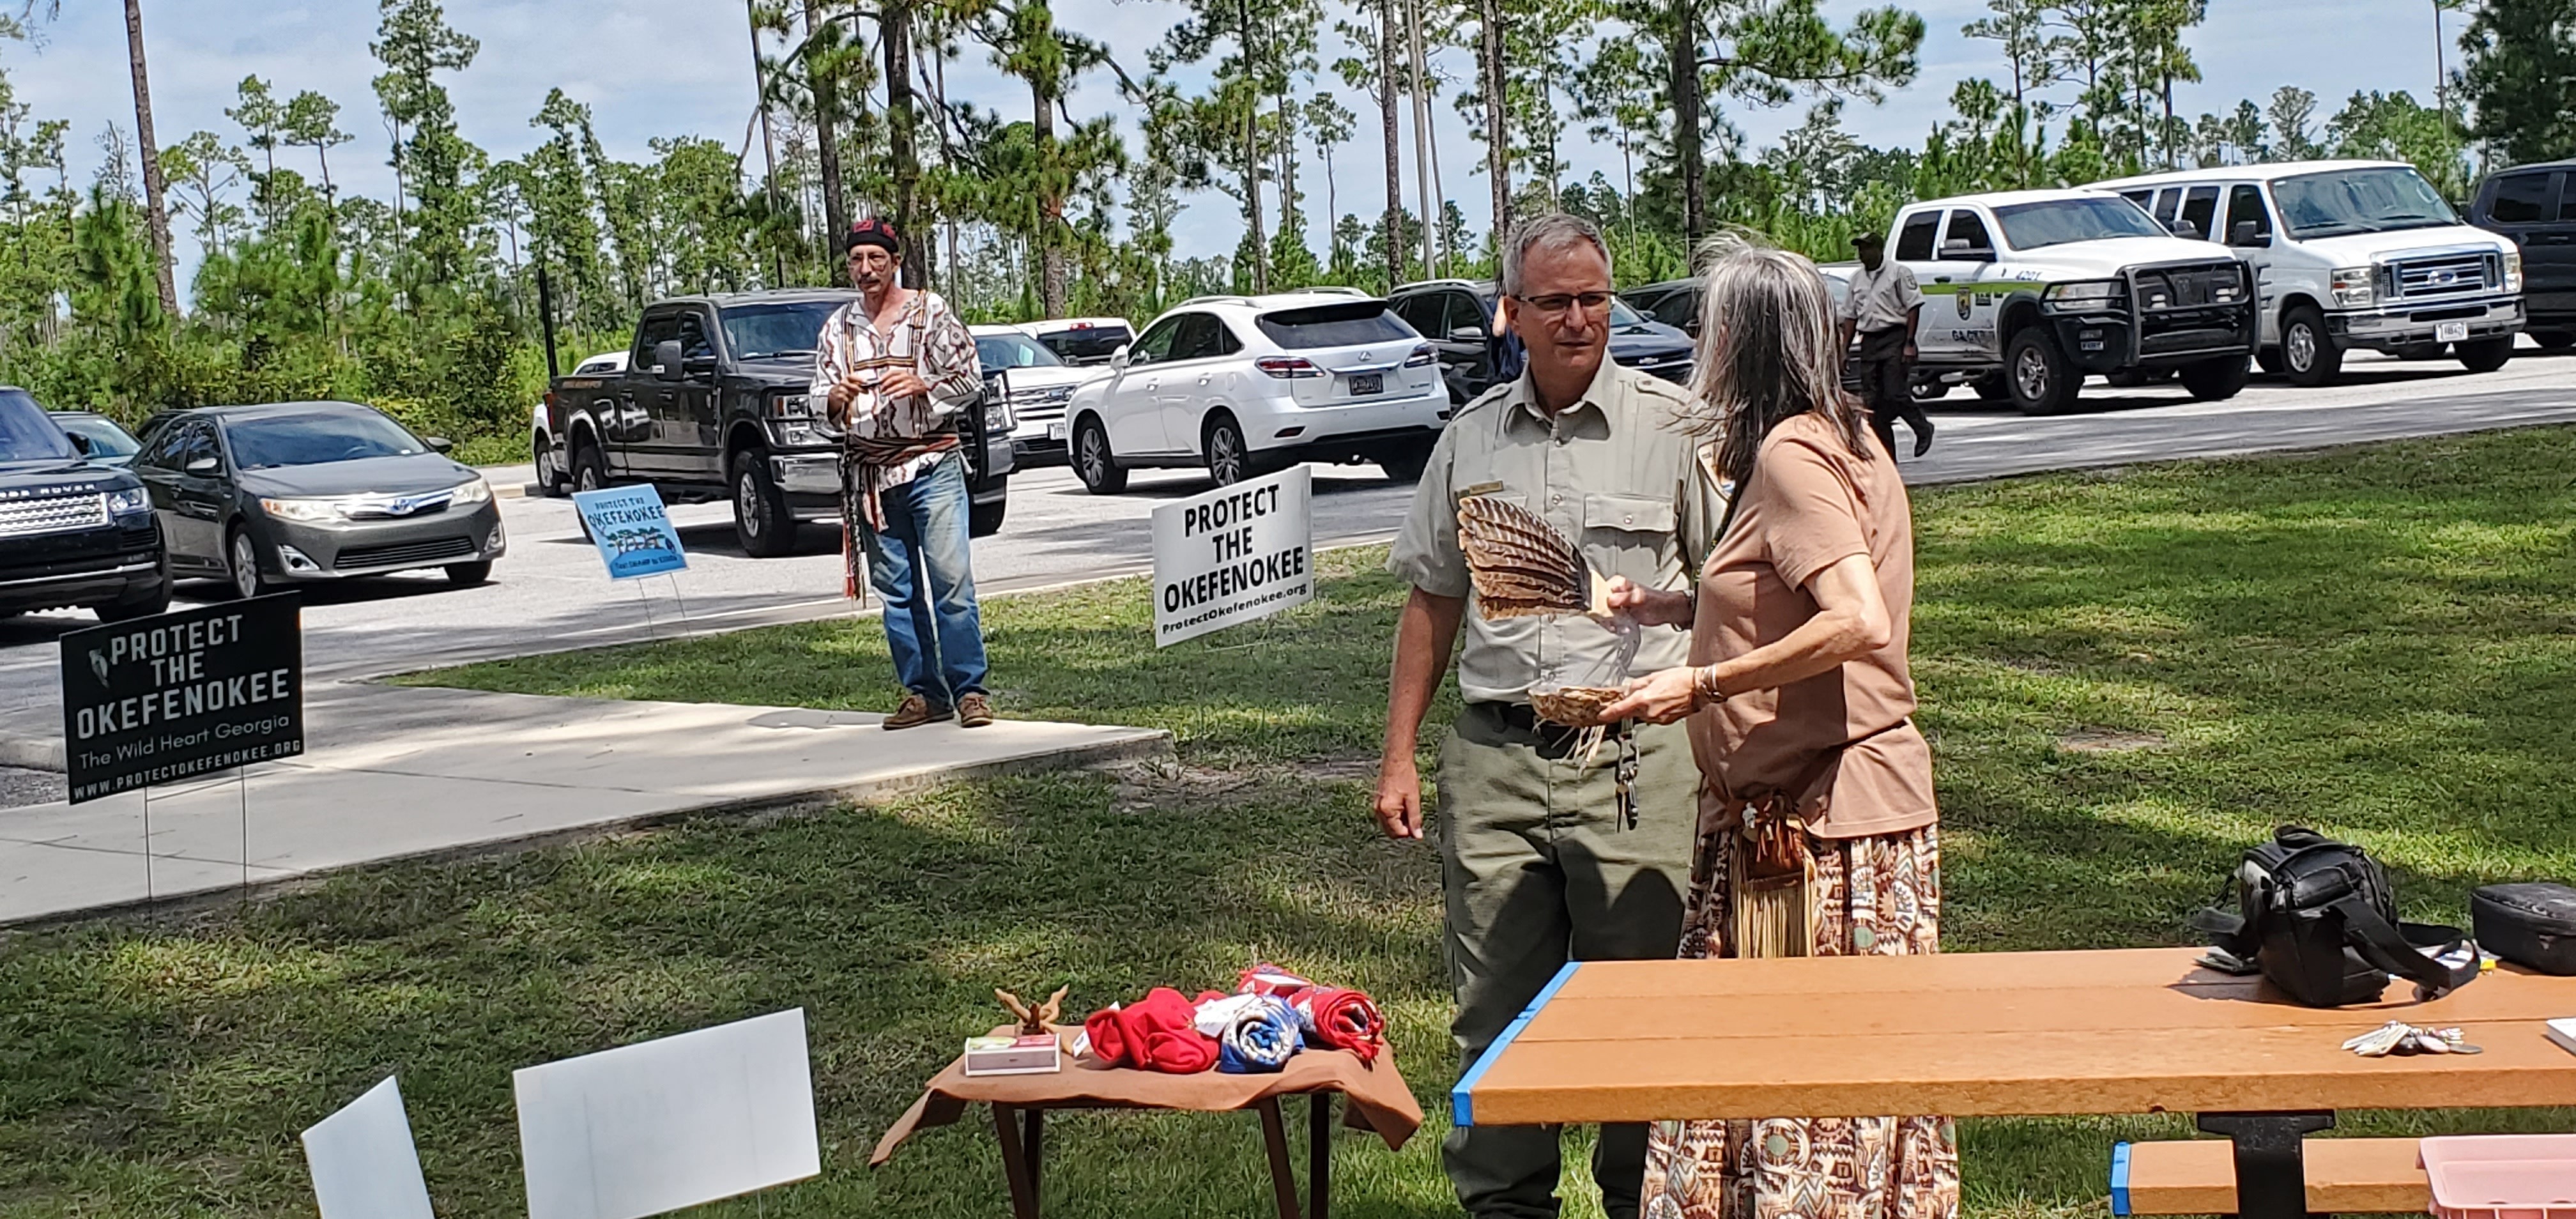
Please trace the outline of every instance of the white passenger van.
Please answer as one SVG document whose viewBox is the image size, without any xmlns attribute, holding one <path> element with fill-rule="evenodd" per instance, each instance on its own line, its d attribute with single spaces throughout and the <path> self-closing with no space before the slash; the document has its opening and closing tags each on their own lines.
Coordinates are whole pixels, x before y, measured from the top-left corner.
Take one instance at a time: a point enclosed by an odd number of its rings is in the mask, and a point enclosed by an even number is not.
<svg viewBox="0 0 2576 1219">
<path fill-rule="evenodd" d="M 2336 381 L 2345 350 L 2363 347 L 2417 359 L 2449 352 L 2471 371 L 2486 372 L 2506 364 L 2525 319 L 2520 255 L 2511 241 L 2465 224 L 2415 168 L 2401 162 L 2340 160 L 2193 169 L 2096 183 L 2131 199 L 2175 231 L 2225 245 L 2256 269 L 2261 316 L 2257 359 L 2262 368 L 2308 387 Z"/>
</svg>

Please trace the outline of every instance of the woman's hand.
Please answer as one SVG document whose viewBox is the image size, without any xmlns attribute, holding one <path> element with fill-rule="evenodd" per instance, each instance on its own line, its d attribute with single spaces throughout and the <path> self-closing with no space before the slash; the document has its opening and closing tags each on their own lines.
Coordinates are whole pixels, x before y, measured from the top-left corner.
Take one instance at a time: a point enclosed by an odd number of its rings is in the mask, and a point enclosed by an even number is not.
<svg viewBox="0 0 2576 1219">
<path fill-rule="evenodd" d="M 1695 608 L 1689 593 L 1651 589 L 1638 585 L 1624 575 L 1611 577 L 1606 588 L 1608 606 L 1615 612 L 1623 613 L 1642 626 L 1689 626 Z"/>
<path fill-rule="evenodd" d="M 1673 667 L 1628 682 L 1625 697 L 1601 710 L 1600 717 L 1603 721 L 1614 722 L 1625 719 L 1636 719 L 1655 724 L 1671 724 L 1684 719 L 1696 709 L 1693 667 Z"/>
</svg>

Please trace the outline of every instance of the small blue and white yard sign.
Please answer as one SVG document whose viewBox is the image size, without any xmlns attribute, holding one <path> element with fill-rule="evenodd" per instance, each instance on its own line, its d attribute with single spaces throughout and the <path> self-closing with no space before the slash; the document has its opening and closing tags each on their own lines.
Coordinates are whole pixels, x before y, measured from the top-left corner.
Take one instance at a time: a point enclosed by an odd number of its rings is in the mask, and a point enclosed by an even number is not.
<svg viewBox="0 0 2576 1219">
<path fill-rule="evenodd" d="M 574 493 L 573 502 L 599 551 L 611 578 L 620 580 L 667 574 L 687 568 L 685 552 L 655 487 L 647 484 Z"/>
</svg>

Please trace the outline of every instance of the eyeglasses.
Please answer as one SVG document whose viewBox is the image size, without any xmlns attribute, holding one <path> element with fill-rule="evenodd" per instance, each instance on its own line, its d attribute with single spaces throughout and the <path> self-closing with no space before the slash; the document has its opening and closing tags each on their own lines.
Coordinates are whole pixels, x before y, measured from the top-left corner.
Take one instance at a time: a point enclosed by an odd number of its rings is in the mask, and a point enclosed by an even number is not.
<svg viewBox="0 0 2576 1219">
<path fill-rule="evenodd" d="M 1570 294 L 1553 294 L 1534 297 L 1516 296 L 1512 297 L 1541 314 L 1552 315 L 1563 314 L 1572 308 L 1579 307 L 1583 313 L 1594 315 L 1606 313 L 1613 297 L 1609 292 L 1595 291 Z"/>
</svg>

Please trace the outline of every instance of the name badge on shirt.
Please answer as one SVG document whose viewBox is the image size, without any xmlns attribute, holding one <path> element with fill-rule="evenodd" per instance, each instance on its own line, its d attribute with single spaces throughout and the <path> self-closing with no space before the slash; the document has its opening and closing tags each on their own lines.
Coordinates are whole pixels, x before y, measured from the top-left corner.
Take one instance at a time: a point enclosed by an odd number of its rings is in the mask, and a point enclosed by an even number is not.
<svg viewBox="0 0 2576 1219">
<path fill-rule="evenodd" d="M 1500 479 L 1472 484 L 1456 492 L 1456 498 L 1461 500 L 1502 491 L 1504 484 Z"/>
</svg>

